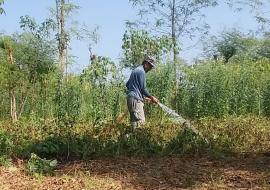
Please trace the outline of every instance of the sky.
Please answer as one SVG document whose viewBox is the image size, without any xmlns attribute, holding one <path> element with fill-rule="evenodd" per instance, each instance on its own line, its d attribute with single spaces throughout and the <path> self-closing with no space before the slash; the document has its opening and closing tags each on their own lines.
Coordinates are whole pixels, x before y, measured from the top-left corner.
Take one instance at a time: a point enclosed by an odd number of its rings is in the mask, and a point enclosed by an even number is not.
<svg viewBox="0 0 270 190">
<path fill-rule="evenodd" d="M 78 20 L 81 24 L 85 24 L 89 29 L 93 29 L 98 26 L 99 28 L 98 32 L 100 39 L 97 45 L 93 46 L 93 52 L 98 55 L 110 57 L 114 62 L 119 62 L 121 55 L 122 38 L 126 29 L 125 24 L 125 20 L 135 20 L 137 17 L 137 12 L 131 5 L 128 0 L 73 0 L 73 2 L 81 7 L 74 15 L 73 20 Z M 28 15 L 35 18 L 37 22 L 41 22 L 48 18 L 52 17 L 49 10 L 50 7 L 55 7 L 55 0 L 5 0 L 4 9 L 6 14 L 0 16 L 0 32 L 3 32 L 8 35 L 17 32 L 21 31 L 19 23 L 20 19 L 20 16 Z M 236 28 L 243 32 L 247 32 L 250 30 L 256 30 L 257 24 L 249 11 L 236 12 L 234 11 L 224 4 L 222 3 L 217 7 L 204 10 L 206 17 L 205 21 L 211 26 L 210 35 L 217 35 L 224 30 L 229 30 L 235 27 Z M 70 53 L 75 57 L 75 63 L 70 67 L 72 72 L 79 72 L 89 64 L 89 59 L 88 42 L 84 41 L 80 41 L 72 40 Z M 188 48 L 196 42 L 189 39 L 184 39 L 181 55 L 187 62 L 192 62 L 192 60 L 200 55 L 202 47 L 199 45 L 195 47 Z"/>
</svg>

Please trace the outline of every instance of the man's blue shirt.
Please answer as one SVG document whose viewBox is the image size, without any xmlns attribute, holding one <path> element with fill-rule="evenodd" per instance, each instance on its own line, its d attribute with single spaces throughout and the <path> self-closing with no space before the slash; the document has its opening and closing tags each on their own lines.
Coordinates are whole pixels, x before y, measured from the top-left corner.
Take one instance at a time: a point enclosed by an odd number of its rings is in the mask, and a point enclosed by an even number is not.
<svg viewBox="0 0 270 190">
<path fill-rule="evenodd" d="M 144 96 L 145 97 L 149 97 L 151 96 L 146 87 L 146 79 L 145 75 L 146 73 L 142 65 L 140 66 L 139 66 L 133 70 L 128 81 L 127 80 L 126 86 L 128 90 L 128 94 L 126 94 L 130 97 L 134 97 L 138 99 L 143 101 Z"/>
</svg>

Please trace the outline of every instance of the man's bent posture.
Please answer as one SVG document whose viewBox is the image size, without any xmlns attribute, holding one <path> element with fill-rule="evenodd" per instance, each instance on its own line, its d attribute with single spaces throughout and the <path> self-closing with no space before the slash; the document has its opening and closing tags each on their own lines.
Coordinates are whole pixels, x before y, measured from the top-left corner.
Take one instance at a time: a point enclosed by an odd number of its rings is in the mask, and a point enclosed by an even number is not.
<svg viewBox="0 0 270 190">
<path fill-rule="evenodd" d="M 133 128 L 133 129 L 138 127 L 139 125 L 144 123 L 145 121 L 145 116 L 143 107 L 144 105 L 143 100 L 145 99 L 149 99 L 153 103 L 158 103 L 158 99 L 151 95 L 148 91 L 146 87 L 146 79 L 145 74 L 149 71 L 155 66 L 155 62 L 153 58 L 146 56 L 142 64 L 133 70 L 127 83 L 126 84 L 127 90 L 128 88 L 127 99 L 127 104 L 130 115 L 130 121 Z"/>
</svg>

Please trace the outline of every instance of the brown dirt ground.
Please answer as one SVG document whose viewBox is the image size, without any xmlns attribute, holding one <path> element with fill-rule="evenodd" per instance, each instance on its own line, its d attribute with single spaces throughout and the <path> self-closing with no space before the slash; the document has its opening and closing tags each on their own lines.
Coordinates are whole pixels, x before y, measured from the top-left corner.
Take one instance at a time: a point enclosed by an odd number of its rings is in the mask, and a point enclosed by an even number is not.
<svg viewBox="0 0 270 190">
<path fill-rule="evenodd" d="M 185 189 L 270 189 L 270 159 L 269 155 L 262 155 L 250 155 L 232 156 L 217 160 L 206 157 L 182 157 L 178 156 L 166 157 L 133 157 L 129 158 L 125 157 L 84 161 L 77 161 L 60 164 L 55 176 L 32 177 L 26 174 L 23 170 L 23 164 L 17 163 L 15 167 L 6 168 L 0 167 L 0 190 L 7 190 L 11 189 L 18 190 L 30 190 L 35 189 L 43 190 L 89 189 Z"/>
</svg>

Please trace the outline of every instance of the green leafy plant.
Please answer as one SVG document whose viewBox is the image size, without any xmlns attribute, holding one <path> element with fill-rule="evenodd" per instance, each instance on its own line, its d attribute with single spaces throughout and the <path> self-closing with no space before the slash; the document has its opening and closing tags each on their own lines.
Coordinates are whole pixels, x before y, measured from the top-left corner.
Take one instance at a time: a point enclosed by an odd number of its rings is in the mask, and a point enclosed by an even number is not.
<svg viewBox="0 0 270 190">
<path fill-rule="evenodd" d="M 9 134 L 0 129 L 0 156 L 10 155 L 12 153 L 14 145 L 13 140 Z"/>
<path fill-rule="evenodd" d="M 6 166 L 4 167 L 12 166 L 12 159 L 9 157 L 5 155 L 1 156 L 0 157 L 0 166 Z"/>
<path fill-rule="evenodd" d="M 165 36 L 161 37 L 151 36 L 148 32 L 144 31 L 135 31 L 131 30 L 133 31 L 126 31 L 123 38 L 123 43 L 122 48 L 124 52 L 124 58 L 122 61 L 124 67 L 135 67 L 142 62 L 143 59 L 145 54 L 148 54 L 154 56 L 159 60 L 161 59 L 162 55 L 164 55 L 170 51 L 173 47 L 173 44 L 171 38 Z"/>
<path fill-rule="evenodd" d="M 57 160 L 48 160 L 40 158 L 40 157 L 33 153 L 31 153 L 31 156 L 27 163 L 27 170 L 30 174 L 35 175 L 41 175 L 52 174 L 55 169 L 57 165 Z"/>
</svg>

